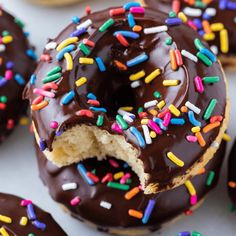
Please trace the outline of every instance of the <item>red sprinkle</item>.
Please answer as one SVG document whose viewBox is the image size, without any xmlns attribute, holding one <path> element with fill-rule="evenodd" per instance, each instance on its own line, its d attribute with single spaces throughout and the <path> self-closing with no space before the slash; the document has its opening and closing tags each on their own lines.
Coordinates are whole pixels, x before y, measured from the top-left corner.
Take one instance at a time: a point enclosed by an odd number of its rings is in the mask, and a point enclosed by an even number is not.
<svg viewBox="0 0 236 236">
<path fill-rule="evenodd" d="M 100 102 L 98 100 L 94 100 L 90 99 L 88 100 L 88 104 L 89 104 L 93 106 L 100 106 Z"/>
<path fill-rule="evenodd" d="M 116 9 L 112 9 L 109 11 L 109 15 L 111 16 L 120 15 L 125 13 L 125 9 L 123 8 L 118 8 Z"/>
<path fill-rule="evenodd" d="M 94 174 L 90 172 L 87 172 L 86 175 L 96 183 L 100 182 L 99 181 L 99 178 Z"/>
<path fill-rule="evenodd" d="M 169 111 L 170 113 L 169 109 L 167 109 L 162 112 L 158 114 L 158 118 L 163 118 Z"/>
<path fill-rule="evenodd" d="M 81 116 L 85 116 L 91 118 L 95 117 L 94 116 L 93 112 L 89 110 L 85 109 L 83 109 L 78 111 L 77 110 L 76 115 Z"/>
<path fill-rule="evenodd" d="M 116 37 L 123 46 L 128 47 L 129 45 L 129 43 L 128 42 L 122 34 L 117 34 Z"/>
<path fill-rule="evenodd" d="M 0 110 L 5 110 L 6 108 L 6 104 L 4 103 L 0 103 Z"/>
<path fill-rule="evenodd" d="M 183 64 L 182 56 L 179 50 L 177 49 L 176 48 L 175 53 L 176 61 L 178 66 L 182 66 Z"/>
<path fill-rule="evenodd" d="M 40 57 L 40 61 L 47 62 L 51 60 L 51 59 L 50 55 L 44 54 L 43 53 Z"/>
<path fill-rule="evenodd" d="M 139 115 L 140 118 L 143 119 L 141 118 L 146 118 L 148 116 L 147 112 L 140 112 Z"/>
<path fill-rule="evenodd" d="M 219 122 L 221 122 L 223 119 L 223 117 L 219 115 L 220 116 L 212 116 L 210 119 L 210 123 L 214 123 L 218 121 Z"/>
<path fill-rule="evenodd" d="M 88 46 L 93 47 L 95 46 L 95 43 L 92 41 L 88 39 L 83 39 L 83 43 Z"/>
<path fill-rule="evenodd" d="M 32 105 L 36 105 L 43 101 L 44 97 L 43 96 L 39 96 L 37 97 L 33 100 Z"/>
<path fill-rule="evenodd" d="M 103 177 L 101 182 L 103 183 L 112 181 L 113 180 L 113 176 L 112 173 L 108 173 Z"/>
<path fill-rule="evenodd" d="M 58 85 L 52 82 L 51 82 L 49 83 L 48 83 L 44 85 L 43 84 L 43 88 L 42 86 L 43 90 L 51 90 L 49 89 L 57 90 L 58 89 Z"/>
</svg>

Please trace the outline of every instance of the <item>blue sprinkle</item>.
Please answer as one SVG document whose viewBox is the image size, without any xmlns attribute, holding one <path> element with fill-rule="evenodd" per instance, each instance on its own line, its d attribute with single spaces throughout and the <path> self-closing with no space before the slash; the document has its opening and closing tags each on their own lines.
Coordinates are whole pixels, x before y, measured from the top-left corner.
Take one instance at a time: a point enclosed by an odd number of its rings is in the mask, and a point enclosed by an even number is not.
<svg viewBox="0 0 236 236">
<path fill-rule="evenodd" d="M 79 24 L 80 22 L 80 18 L 76 16 L 73 16 L 72 18 L 72 22 L 76 24 Z"/>
<path fill-rule="evenodd" d="M 9 60 L 6 64 L 6 68 L 8 69 L 12 69 L 14 66 L 14 62 L 10 61 Z"/>
<path fill-rule="evenodd" d="M 227 1 L 227 9 L 234 10 L 236 10 L 236 2 L 229 1 L 228 3 Z"/>
<path fill-rule="evenodd" d="M 174 17 L 176 18 L 167 18 L 165 21 L 166 24 L 170 26 L 173 26 L 182 24 L 182 20 L 180 18 Z"/>
<path fill-rule="evenodd" d="M 126 163 L 124 163 L 123 166 L 123 168 L 129 168 L 129 165 Z"/>
<path fill-rule="evenodd" d="M 89 107 L 90 110 L 98 112 L 102 112 L 106 113 L 108 111 L 104 108 L 92 107 L 93 106 Z"/>
<path fill-rule="evenodd" d="M 44 230 L 46 229 L 46 224 L 43 223 L 37 220 L 34 220 L 32 223 L 37 229 Z"/>
<path fill-rule="evenodd" d="M 171 124 L 174 125 L 184 125 L 185 124 L 185 120 L 182 118 L 172 118 L 170 121 Z"/>
<path fill-rule="evenodd" d="M 37 56 L 35 52 L 31 49 L 28 49 L 26 52 L 26 53 L 28 56 L 29 57 L 34 60 L 36 61 L 37 60 Z"/>
<path fill-rule="evenodd" d="M 92 93 L 88 93 L 87 96 L 88 99 L 97 100 L 97 97 Z"/>
<path fill-rule="evenodd" d="M 24 32 L 24 35 L 27 39 L 30 35 L 30 33 L 28 32 Z"/>
<path fill-rule="evenodd" d="M 132 13 L 129 13 L 128 16 L 128 22 L 130 27 L 132 28 L 136 25 L 134 17 Z"/>
<path fill-rule="evenodd" d="M 28 204 L 27 207 L 27 213 L 29 220 L 35 220 L 36 219 L 36 215 L 34 209 L 33 204 Z"/>
<path fill-rule="evenodd" d="M 148 56 L 145 52 L 144 54 L 142 54 L 128 61 L 127 61 L 126 65 L 129 67 L 132 67 L 141 63 L 147 60 L 148 60 L 149 57 Z"/>
<path fill-rule="evenodd" d="M 46 148 L 47 146 L 45 140 L 41 139 L 40 138 L 39 145 L 40 151 L 42 151 L 43 152 Z"/>
<path fill-rule="evenodd" d="M 19 85 L 24 85 L 25 84 L 25 80 L 24 79 L 20 74 L 16 74 L 14 77 L 14 78 Z"/>
<path fill-rule="evenodd" d="M 64 95 L 61 101 L 61 104 L 64 105 L 68 105 L 73 99 L 75 95 L 75 91 L 73 90 L 71 90 L 71 91 Z"/>
<path fill-rule="evenodd" d="M 165 131 L 167 130 L 167 127 L 163 125 L 163 121 L 159 118 L 158 117 L 154 117 L 153 120 L 154 122 L 158 124 L 161 129 Z"/>
<path fill-rule="evenodd" d="M 128 10 L 133 7 L 139 7 L 142 5 L 140 3 L 136 2 L 129 2 L 125 4 L 124 3 L 123 8 L 126 10 Z"/>
<path fill-rule="evenodd" d="M 144 148 L 146 145 L 145 141 L 143 137 L 139 131 L 133 126 L 130 127 L 130 132 L 134 135 L 138 142 L 140 147 Z"/>
<path fill-rule="evenodd" d="M 127 38 L 137 39 L 141 36 L 139 34 L 131 31 L 117 31 L 113 34 L 116 38 L 117 34 L 120 34 Z"/>
<path fill-rule="evenodd" d="M 201 127 L 201 122 L 197 120 L 196 119 L 194 115 L 194 112 L 193 111 L 189 111 L 188 114 L 189 119 L 190 123 L 194 126 L 198 126 Z"/>
<path fill-rule="evenodd" d="M 102 72 L 106 71 L 106 67 L 104 63 L 103 64 L 103 60 L 99 57 L 96 57 L 95 59 L 97 64 L 100 71 Z"/>
<path fill-rule="evenodd" d="M 206 11 L 203 13 L 203 19 L 206 20 L 211 20 L 212 17 L 209 15 L 208 15 Z"/>
<path fill-rule="evenodd" d="M 77 169 L 81 175 L 84 179 L 84 181 L 85 179 L 87 183 L 92 186 L 93 184 L 94 186 L 94 184 L 93 180 L 88 177 L 87 175 L 87 171 L 85 167 L 82 163 L 80 163 L 77 165 Z"/>
<path fill-rule="evenodd" d="M 55 135 L 59 137 L 60 136 L 63 134 L 63 131 L 57 131 L 56 130 Z"/>
<path fill-rule="evenodd" d="M 191 236 L 191 232 L 187 231 L 182 231 L 184 232 L 180 232 L 179 231 L 178 236 Z"/>
<path fill-rule="evenodd" d="M 76 46 L 72 44 L 70 45 L 69 45 L 61 50 L 56 56 L 56 59 L 59 61 L 63 59 L 65 53 L 68 52 L 68 53 L 74 50 L 75 50 Z"/>
<path fill-rule="evenodd" d="M 8 81 L 6 79 L 2 78 L 1 80 L 0 78 L 0 88 L 6 85 Z"/>
<path fill-rule="evenodd" d="M 142 219 L 142 223 L 145 224 L 148 222 L 150 217 L 155 205 L 156 201 L 151 199 L 152 200 L 149 200 L 148 204 L 145 210 L 144 215 Z"/>
<path fill-rule="evenodd" d="M 31 85 L 35 85 L 35 82 L 37 78 L 35 74 L 32 74 L 30 78 L 30 83 Z"/>
<path fill-rule="evenodd" d="M 199 18 L 195 18 L 193 21 L 194 25 L 196 26 L 198 30 L 202 29 L 202 22 Z"/>
<path fill-rule="evenodd" d="M 82 27 L 77 30 L 73 32 L 72 32 L 70 36 L 73 37 L 78 37 L 87 32 L 87 29 L 83 27 Z"/>
<path fill-rule="evenodd" d="M 212 62 L 216 62 L 217 61 L 217 57 L 208 49 L 207 48 L 203 48 L 199 51 L 208 57 Z"/>
<path fill-rule="evenodd" d="M 199 32 L 198 30 L 198 34 L 203 37 L 205 33 L 205 31 L 204 30 L 200 30 Z"/>
<path fill-rule="evenodd" d="M 219 3 L 219 7 L 221 10 L 225 10 L 226 9 L 228 0 L 220 0 Z"/>
</svg>

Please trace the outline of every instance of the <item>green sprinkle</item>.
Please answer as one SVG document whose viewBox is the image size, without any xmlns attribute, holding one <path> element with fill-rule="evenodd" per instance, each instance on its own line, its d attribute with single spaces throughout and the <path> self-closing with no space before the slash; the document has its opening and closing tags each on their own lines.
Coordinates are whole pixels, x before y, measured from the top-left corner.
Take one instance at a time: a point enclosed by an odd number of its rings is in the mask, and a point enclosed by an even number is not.
<svg viewBox="0 0 236 236">
<path fill-rule="evenodd" d="M 138 110 L 138 114 L 142 112 L 143 112 L 143 107 L 139 107 Z"/>
<path fill-rule="evenodd" d="M 204 114 L 203 118 L 206 120 L 208 120 L 211 116 L 212 113 L 217 103 L 217 99 L 212 99 L 210 102 L 210 103 L 207 108 Z"/>
<path fill-rule="evenodd" d="M 172 18 L 176 17 L 176 13 L 174 11 L 170 11 L 169 13 L 169 17 Z"/>
<path fill-rule="evenodd" d="M 55 67 L 47 73 L 47 76 L 50 76 L 57 73 L 61 71 L 62 68 L 59 66 L 57 66 Z"/>
<path fill-rule="evenodd" d="M 214 83 L 218 83 L 220 80 L 221 79 L 217 76 L 213 76 L 209 77 L 205 77 L 203 78 L 203 82 L 206 84 Z"/>
<path fill-rule="evenodd" d="M 35 236 L 35 234 L 31 233 L 29 234 L 27 235 L 29 236 Z"/>
<path fill-rule="evenodd" d="M 200 52 L 199 53 L 198 51 L 197 56 L 202 62 L 204 62 L 205 65 L 209 67 L 210 66 L 213 64 L 211 60 L 206 56 Z"/>
<path fill-rule="evenodd" d="M 109 187 L 117 189 L 126 191 L 129 190 L 130 186 L 129 188 L 129 185 L 122 184 L 115 182 L 108 182 L 107 185 Z"/>
<path fill-rule="evenodd" d="M 119 124 L 123 130 L 124 130 L 128 129 L 128 125 L 124 120 L 121 115 L 117 115 L 116 118 L 116 120 Z"/>
<path fill-rule="evenodd" d="M 6 96 L 1 96 L 0 99 L 1 104 L 2 103 L 6 103 L 8 99 L 7 98 Z"/>
<path fill-rule="evenodd" d="M 206 4 L 204 2 L 200 1 L 196 1 L 194 5 L 196 8 L 202 8 L 202 9 L 206 7 Z"/>
<path fill-rule="evenodd" d="M 236 210 L 236 206 L 232 203 L 230 203 L 228 207 L 228 208 L 230 212 L 234 212 Z"/>
<path fill-rule="evenodd" d="M 96 174 L 96 169 L 93 169 L 91 172 L 92 174 Z"/>
<path fill-rule="evenodd" d="M 99 29 L 100 32 L 104 32 L 105 31 L 116 22 L 111 18 L 105 22 Z"/>
<path fill-rule="evenodd" d="M 80 50 L 87 56 L 90 55 L 91 51 L 90 50 L 84 43 L 80 43 L 79 46 Z"/>
<path fill-rule="evenodd" d="M 156 90 L 153 94 L 154 97 L 158 99 L 161 98 L 161 93 L 157 91 Z"/>
<path fill-rule="evenodd" d="M 173 41 L 171 37 L 170 37 L 166 39 L 165 42 L 166 45 L 172 45 Z"/>
<path fill-rule="evenodd" d="M 215 172 L 214 171 L 210 171 L 207 178 L 206 184 L 207 186 L 211 186 L 215 176 Z"/>
<path fill-rule="evenodd" d="M 192 232 L 192 236 L 202 236 L 202 234 L 200 232 L 194 231 Z"/>
<path fill-rule="evenodd" d="M 9 31 L 4 30 L 2 33 L 3 38 L 5 36 L 6 36 L 10 35 Z"/>
<path fill-rule="evenodd" d="M 205 47 L 201 44 L 203 43 L 199 40 L 201 39 L 196 38 L 194 41 L 195 47 L 199 50 L 203 49 Z"/>
<path fill-rule="evenodd" d="M 16 24 L 20 26 L 22 28 L 26 27 L 25 26 L 25 25 L 19 18 L 15 18 L 15 20 L 14 20 Z"/>
<path fill-rule="evenodd" d="M 104 121 L 104 116 L 100 115 L 99 114 L 96 124 L 98 126 L 102 126 Z"/>
<path fill-rule="evenodd" d="M 131 184 L 132 182 L 132 180 L 130 178 L 126 180 L 126 184 Z"/>
<path fill-rule="evenodd" d="M 45 77 L 43 80 L 43 82 L 44 84 L 50 82 L 54 81 L 60 78 L 61 77 L 61 73 L 58 73 L 54 74 L 50 76 Z"/>
</svg>

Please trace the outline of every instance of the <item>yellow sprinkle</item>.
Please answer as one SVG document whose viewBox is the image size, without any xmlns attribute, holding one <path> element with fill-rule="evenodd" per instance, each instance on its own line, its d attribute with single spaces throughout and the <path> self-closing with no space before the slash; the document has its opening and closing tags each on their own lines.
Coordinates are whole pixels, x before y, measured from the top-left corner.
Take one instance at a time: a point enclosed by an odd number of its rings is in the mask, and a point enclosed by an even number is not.
<svg viewBox="0 0 236 236">
<path fill-rule="evenodd" d="M 187 180 L 185 183 L 185 185 L 189 192 L 191 196 L 192 196 L 196 195 L 196 191 L 193 185 L 190 180 Z"/>
<path fill-rule="evenodd" d="M 140 79 L 145 76 L 145 71 L 143 70 L 140 71 L 134 74 L 130 75 L 129 79 L 132 81 L 135 81 Z"/>
<path fill-rule="evenodd" d="M 207 33 L 209 34 L 204 34 L 203 36 L 204 40 L 209 41 L 211 41 L 215 39 L 215 34 L 213 33 Z"/>
<path fill-rule="evenodd" d="M 177 86 L 178 85 L 180 81 L 178 80 L 164 80 L 163 83 L 164 86 Z"/>
<path fill-rule="evenodd" d="M 175 164 L 180 167 L 183 167 L 184 166 L 184 162 L 181 160 L 171 152 L 168 152 L 167 155 L 168 158 Z"/>
<path fill-rule="evenodd" d="M 150 137 L 153 139 L 157 137 L 157 134 L 153 131 L 150 132 Z"/>
<path fill-rule="evenodd" d="M 72 55 L 71 57 L 70 53 L 66 52 L 64 55 L 65 60 L 66 58 L 67 66 L 67 70 L 70 71 L 73 69 L 73 64 Z"/>
<path fill-rule="evenodd" d="M 169 109 L 171 113 L 177 117 L 179 117 L 181 113 L 180 113 L 179 109 L 174 106 L 172 103 L 170 106 L 169 104 Z"/>
<path fill-rule="evenodd" d="M 224 29 L 224 25 L 221 23 L 215 23 L 211 24 L 211 30 L 214 31 L 220 31 Z"/>
<path fill-rule="evenodd" d="M 157 105 L 157 107 L 161 110 L 166 104 L 164 100 L 160 101 Z"/>
<path fill-rule="evenodd" d="M 180 12 L 179 11 L 178 16 L 182 21 L 184 23 L 186 23 L 188 20 L 187 16 L 182 12 Z"/>
<path fill-rule="evenodd" d="M 125 106 L 127 107 L 120 107 L 119 109 L 130 112 L 133 111 L 134 108 L 130 106 Z"/>
<path fill-rule="evenodd" d="M 0 221 L 6 223 L 10 223 L 8 224 L 12 223 L 12 219 L 9 217 L 2 215 L 0 215 Z"/>
<path fill-rule="evenodd" d="M 0 234 L 3 236 L 10 236 L 4 227 L 1 227 L 0 230 Z"/>
<path fill-rule="evenodd" d="M 90 64 L 88 65 L 94 64 L 94 60 L 95 59 L 91 58 L 80 57 L 79 59 L 79 63 L 82 64 Z"/>
<path fill-rule="evenodd" d="M 155 78 L 161 74 L 161 70 L 159 68 L 155 70 L 145 78 L 145 83 L 147 83 L 147 84 L 154 80 Z"/>
<path fill-rule="evenodd" d="M 2 42 L 5 44 L 11 43 L 13 41 L 13 37 L 9 35 L 8 36 L 4 36 L 2 39 Z"/>
<path fill-rule="evenodd" d="M 220 31 L 220 44 L 221 52 L 226 53 L 229 51 L 229 47 L 228 36 L 228 31 L 225 29 L 224 29 Z"/>
<path fill-rule="evenodd" d="M 142 125 L 147 125 L 148 123 L 148 119 L 142 119 L 141 122 Z"/>
<path fill-rule="evenodd" d="M 231 141 L 231 138 L 228 134 L 224 133 L 223 138 L 223 140 L 228 142 Z"/>
<path fill-rule="evenodd" d="M 21 227 L 22 226 L 26 226 L 28 222 L 28 218 L 24 216 L 25 217 L 21 217 L 20 222 Z"/>
<path fill-rule="evenodd" d="M 19 124 L 25 126 L 29 124 L 29 119 L 26 117 L 22 117 L 19 122 Z"/>
<path fill-rule="evenodd" d="M 86 77 L 82 77 L 78 79 L 75 83 L 77 87 L 79 87 L 83 85 L 87 82 L 87 78 Z"/>
<path fill-rule="evenodd" d="M 117 180 L 123 177 L 124 176 L 124 172 L 117 172 L 119 173 L 115 173 L 113 176 L 114 179 Z"/>
<path fill-rule="evenodd" d="M 198 126 L 194 127 L 190 130 L 194 133 L 196 133 L 201 131 L 201 128 Z"/>
<path fill-rule="evenodd" d="M 157 116 L 158 113 L 157 110 L 152 109 L 147 111 L 153 116 Z"/>
<path fill-rule="evenodd" d="M 68 38 L 63 41 L 58 45 L 56 49 L 57 51 L 61 51 L 62 49 L 70 44 L 76 43 L 78 41 L 78 37 L 72 37 Z"/>
</svg>

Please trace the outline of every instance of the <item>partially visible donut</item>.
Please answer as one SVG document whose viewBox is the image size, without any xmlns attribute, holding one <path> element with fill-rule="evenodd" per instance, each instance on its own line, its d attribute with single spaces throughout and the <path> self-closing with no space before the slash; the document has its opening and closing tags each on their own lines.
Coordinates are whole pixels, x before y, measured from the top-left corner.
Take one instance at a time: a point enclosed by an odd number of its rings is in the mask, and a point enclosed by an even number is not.
<svg viewBox="0 0 236 236">
<path fill-rule="evenodd" d="M 182 11 L 187 17 L 189 19 L 187 23 L 189 25 L 197 31 L 209 44 L 214 52 L 219 54 L 219 58 L 225 68 L 235 70 L 236 66 L 236 4 L 235 0 L 212 0 L 206 1 L 202 0 L 198 1 L 192 0 L 140 0 L 143 4 L 155 9 L 169 13 L 172 10 L 178 12 Z"/>
<path fill-rule="evenodd" d="M 200 38 L 197 33 L 182 23 L 181 19 L 174 15 L 170 17 L 163 13 L 140 7 L 138 3 L 128 3 L 120 8 L 112 8 L 83 17 L 80 22 L 75 21 L 66 28 L 54 39 L 48 42 L 35 73 L 36 80 L 28 85 L 24 95 L 30 100 L 34 127 L 34 131 L 37 142 L 47 158 L 59 166 L 65 166 L 93 156 L 100 158 L 111 156 L 127 161 L 138 175 L 146 193 L 152 193 L 176 187 L 182 184 L 191 176 L 195 175 L 214 155 L 219 146 L 228 123 L 229 109 L 225 78 L 220 64 L 205 42 L 201 42 Z"/>
<path fill-rule="evenodd" d="M 95 158 L 86 160 L 79 164 L 74 164 L 68 167 L 58 168 L 45 158 L 45 157 L 36 144 L 36 151 L 38 158 L 38 165 L 41 178 L 49 190 L 49 192 L 53 199 L 67 208 L 74 217 L 94 227 L 98 230 L 114 234 L 129 235 L 139 235 L 149 233 L 159 229 L 164 225 L 170 223 L 179 216 L 184 214 L 191 214 L 192 210 L 197 207 L 211 189 L 216 186 L 225 151 L 225 143 L 223 143 L 220 148 L 201 174 L 192 178 L 185 186 L 181 186 L 172 190 L 163 192 L 157 195 L 145 195 L 139 188 L 139 179 L 124 162 L 112 159 L 100 161 L 96 160 Z M 128 186 L 129 190 L 121 190 L 113 188 L 107 186 L 109 180 L 119 184 L 121 180 Z M 92 178 L 94 185 L 89 184 L 77 169 L 82 167 L 86 168 L 88 179 Z M 154 208 L 149 218 L 143 216 L 148 203 L 154 204 Z M 192 203 L 190 203 L 191 199 L 189 191 L 196 192 L 197 198 L 192 197 Z M 192 184 L 194 190 L 190 190 Z"/>
<path fill-rule="evenodd" d="M 34 70 L 36 65 L 35 60 L 35 55 L 33 49 L 30 45 L 27 38 L 27 34 L 24 30 L 24 26 L 23 22 L 16 18 L 12 16 L 8 13 L 2 9 L 0 9 L 0 143 L 4 140 L 6 136 L 10 133 L 18 122 L 20 118 L 26 110 L 27 106 L 27 102 L 22 100 L 22 95 L 23 89 L 30 76 Z"/>
<path fill-rule="evenodd" d="M 39 5 L 50 6 L 63 6 L 76 3 L 82 1 L 80 0 L 26 0 L 28 1 L 39 4 Z"/>
<path fill-rule="evenodd" d="M 0 235 L 5 236 L 15 236 L 19 235 L 29 236 L 37 235 L 44 236 L 65 236 L 66 234 L 61 228 L 54 220 L 50 214 L 45 212 L 41 209 L 33 204 L 31 200 L 22 199 L 16 196 L 4 193 L 0 193 Z"/>
</svg>

